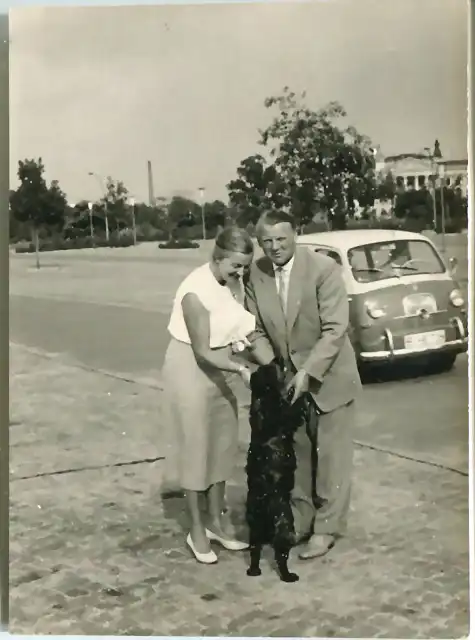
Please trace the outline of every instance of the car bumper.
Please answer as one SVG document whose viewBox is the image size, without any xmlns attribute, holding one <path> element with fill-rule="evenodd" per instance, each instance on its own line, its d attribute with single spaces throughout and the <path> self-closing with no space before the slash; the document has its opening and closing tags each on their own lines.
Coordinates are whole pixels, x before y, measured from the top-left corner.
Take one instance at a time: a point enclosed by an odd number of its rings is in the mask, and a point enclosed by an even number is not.
<svg viewBox="0 0 475 640">
<path fill-rule="evenodd" d="M 468 337 L 463 323 L 457 316 L 452 319 L 451 325 L 455 328 L 457 337 L 444 343 L 436 348 L 420 350 L 413 350 L 405 348 L 395 348 L 393 334 L 389 328 L 384 328 L 385 345 L 386 349 L 371 351 L 360 351 L 357 358 L 362 362 L 378 362 L 391 361 L 408 358 L 415 358 L 428 355 L 434 355 L 442 353 L 465 353 L 468 349 Z"/>
</svg>

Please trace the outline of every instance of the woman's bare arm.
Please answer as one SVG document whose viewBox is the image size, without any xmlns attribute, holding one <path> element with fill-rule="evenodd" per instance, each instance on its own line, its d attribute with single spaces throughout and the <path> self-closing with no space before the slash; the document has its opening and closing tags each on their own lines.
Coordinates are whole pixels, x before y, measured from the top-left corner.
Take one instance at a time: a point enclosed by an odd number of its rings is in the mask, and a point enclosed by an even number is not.
<svg viewBox="0 0 475 640">
<path fill-rule="evenodd" d="M 191 342 L 191 345 L 197 362 L 200 363 L 211 365 L 221 370 L 239 373 L 244 366 L 234 361 L 229 357 L 227 349 L 222 349 L 214 350 L 210 348 L 210 329 L 209 312 L 203 305 L 197 295 L 193 293 L 187 293 L 182 300 L 182 308 L 185 322 Z"/>
</svg>

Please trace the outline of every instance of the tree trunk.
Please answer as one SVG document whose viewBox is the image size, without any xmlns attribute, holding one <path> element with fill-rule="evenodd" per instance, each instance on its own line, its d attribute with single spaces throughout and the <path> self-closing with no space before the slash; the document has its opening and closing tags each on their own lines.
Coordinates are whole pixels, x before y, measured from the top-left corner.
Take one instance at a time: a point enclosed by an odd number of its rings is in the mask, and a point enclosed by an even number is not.
<svg viewBox="0 0 475 640">
<path fill-rule="evenodd" d="M 32 231 L 34 245 L 35 245 L 36 267 L 39 271 L 40 267 L 39 248 L 39 232 L 38 230 L 35 226 Z"/>
<path fill-rule="evenodd" d="M 329 217 L 331 230 L 333 231 L 340 230 L 346 230 L 347 226 L 347 222 L 346 213 L 343 211 L 339 211 L 337 210 Z"/>
</svg>

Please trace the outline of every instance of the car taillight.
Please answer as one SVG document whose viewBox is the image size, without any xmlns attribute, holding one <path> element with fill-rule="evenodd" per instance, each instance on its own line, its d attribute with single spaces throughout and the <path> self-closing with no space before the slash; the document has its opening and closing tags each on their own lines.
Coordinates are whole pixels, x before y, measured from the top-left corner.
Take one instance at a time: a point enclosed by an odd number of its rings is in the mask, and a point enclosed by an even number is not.
<svg viewBox="0 0 475 640">
<path fill-rule="evenodd" d="M 454 289 L 450 294 L 449 298 L 452 305 L 456 307 L 461 307 L 466 303 L 462 294 L 459 289 Z"/>
<path fill-rule="evenodd" d="M 367 312 L 372 318 L 377 319 L 382 317 L 386 315 L 385 311 L 376 301 L 370 300 L 365 301 L 365 308 Z"/>
</svg>

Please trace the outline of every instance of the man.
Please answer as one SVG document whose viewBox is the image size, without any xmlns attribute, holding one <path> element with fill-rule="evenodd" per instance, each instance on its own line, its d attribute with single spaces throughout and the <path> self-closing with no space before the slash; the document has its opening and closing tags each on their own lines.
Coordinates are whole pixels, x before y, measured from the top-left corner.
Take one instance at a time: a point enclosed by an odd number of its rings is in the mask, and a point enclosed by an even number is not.
<svg viewBox="0 0 475 640">
<path fill-rule="evenodd" d="M 308 559 L 324 555 L 345 532 L 350 499 L 352 460 L 353 456 L 352 427 L 355 421 L 355 400 L 361 388 L 354 351 L 348 337 L 349 311 L 346 289 L 340 273 L 341 268 L 333 259 L 297 245 L 297 237 L 293 218 L 283 212 L 271 211 L 262 215 L 256 227 L 258 242 L 265 255 L 252 266 L 246 286 L 246 307 L 256 316 L 256 331 L 253 343 L 255 357 L 259 364 L 267 364 L 277 355 L 283 358 L 291 378 L 288 386 L 292 391 L 293 401 L 309 390 L 319 413 L 318 438 L 318 469 L 316 493 L 327 502 L 316 511 L 311 498 L 315 489 L 312 485 L 312 449 L 310 437 L 303 428 L 297 432 L 295 443 L 297 466 L 293 504 L 296 520 L 309 531 L 302 530 L 303 537 L 311 536 L 301 548 L 299 558 Z"/>
</svg>

